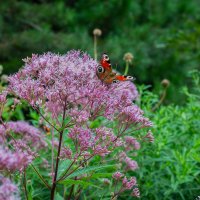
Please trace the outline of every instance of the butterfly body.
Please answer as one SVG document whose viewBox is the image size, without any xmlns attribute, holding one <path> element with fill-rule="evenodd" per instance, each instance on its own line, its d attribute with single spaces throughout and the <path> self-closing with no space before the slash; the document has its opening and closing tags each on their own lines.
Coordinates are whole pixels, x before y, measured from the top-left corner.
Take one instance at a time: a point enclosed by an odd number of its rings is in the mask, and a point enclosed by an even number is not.
<svg viewBox="0 0 200 200">
<path fill-rule="evenodd" d="M 131 76 L 119 75 L 118 76 L 116 72 L 113 72 L 109 57 L 108 56 L 108 55 L 104 53 L 102 56 L 101 61 L 100 59 L 100 64 L 97 68 L 97 75 L 100 80 L 107 84 L 109 84 L 116 83 L 120 81 L 124 81 L 133 80 L 133 77 Z"/>
</svg>

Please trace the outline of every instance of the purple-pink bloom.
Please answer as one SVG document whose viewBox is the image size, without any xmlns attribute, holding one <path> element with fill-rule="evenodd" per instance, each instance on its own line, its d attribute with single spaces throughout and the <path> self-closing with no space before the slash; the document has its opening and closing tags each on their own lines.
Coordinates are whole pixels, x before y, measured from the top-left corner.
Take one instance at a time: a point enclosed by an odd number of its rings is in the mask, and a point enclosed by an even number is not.
<svg viewBox="0 0 200 200">
<path fill-rule="evenodd" d="M 17 186 L 12 183 L 9 179 L 4 177 L 0 174 L 0 199 L 3 200 L 17 200 L 19 199 L 18 192 L 19 192 Z"/>
<path fill-rule="evenodd" d="M 154 141 L 154 137 L 151 131 L 148 131 L 147 135 L 144 137 L 148 139 L 150 143 L 153 143 Z"/>
<path fill-rule="evenodd" d="M 23 141 L 29 143 L 36 148 L 41 148 L 46 146 L 47 145 L 45 141 L 41 131 L 38 129 L 30 125 L 26 122 L 22 121 L 19 121 L 15 122 L 9 122 L 6 124 L 7 128 L 8 129 L 16 134 L 17 134 L 23 137 Z"/>
<path fill-rule="evenodd" d="M 120 180 L 123 176 L 124 175 L 120 172 L 116 172 L 112 175 L 113 179 L 117 180 Z"/>
<path fill-rule="evenodd" d="M 3 91 L 0 95 L 0 104 L 2 104 L 6 102 L 7 93 L 9 93 L 7 91 Z"/>
<path fill-rule="evenodd" d="M 123 186 L 125 190 L 129 190 L 133 188 L 133 186 L 135 186 L 137 182 L 136 183 L 136 178 L 135 177 L 131 177 L 129 181 L 128 181 L 127 177 L 124 177 L 122 183 Z"/>
<path fill-rule="evenodd" d="M 17 73 L 9 77 L 9 84 L 8 91 L 13 94 L 18 98 L 26 100 L 38 113 L 44 113 L 43 117 L 50 121 L 55 127 L 56 137 L 58 130 L 62 130 L 64 140 L 53 146 L 55 148 L 62 144 L 60 158 L 65 158 L 73 160 L 73 163 L 79 165 L 83 158 L 88 160 L 97 155 L 101 156 L 105 156 L 112 153 L 116 148 L 127 151 L 121 153 L 118 157 L 120 161 L 126 163 L 125 170 L 134 170 L 138 168 L 137 162 L 128 157 L 128 152 L 126 148 L 132 146 L 136 150 L 140 148 L 140 144 L 131 136 L 124 141 L 124 136 L 137 128 L 150 127 L 152 124 L 149 119 L 144 117 L 141 109 L 133 103 L 136 99 L 138 95 L 137 89 L 133 83 L 128 81 L 108 85 L 104 83 L 98 78 L 96 74 L 99 63 L 86 54 L 80 51 L 71 51 L 64 55 L 60 55 L 49 53 L 42 55 L 34 55 L 30 58 L 24 59 L 25 63 L 24 67 Z M 35 145 L 45 146 L 41 133 L 37 130 L 22 122 L 10 122 L 6 125 L 11 130 L 21 136 L 22 134 L 25 141 L 30 141 Z M 125 189 L 131 189 L 136 183 L 135 178 L 130 178 L 129 182 L 125 176 L 122 182 Z M 118 179 L 123 175 L 118 173 L 113 174 L 113 178 Z M 56 143 L 56 138 L 52 138 L 52 143 Z M 23 144 L 21 144 L 25 150 L 31 154 Z M 70 140 L 67 147 L 63 146 Z M 17 144 L 12 143 L 17 150 Z M 93 123 L 99 120 L 98 124 Z M 72 157 L 72 150 L 74 153 Z"/>
<path fill-rule="evenodd" d="M 0 156 L 1 154 L 0 161 L 0 170 L 8 170 L 10 171 L 21 170 L 25 167 L 32 161 L 33 157 L 30 155 L 25 154 L 27 153 L 19 152 L 14 152 L 10 150 L 7 148 L 0 147 Z"/>
<path fill-rule="evenodd" d="M 126 150 L 130 150 L 135 149 L 136 150 L 140 149 L 140 143 L 136 140 L 137 139 L 131 136 L 127 136 L 125 137 L 126 145 Z"/>
<path fill-rule="evenodd" d="M 72 157 L 72 152 L 70 148 L 68 147 L 63 147 L 61 150 L 60 157 L 63 159 L 71 159 Z"/>
<path fill-rule="evenodd" d="M 138 198 L 140 197 L 140 192 L 138 188 L 134 188 L 131 195 Z"/>
<path fill-rule="evenodd" d="M 14 75 L 9 78 L 10 85 L 9 86 L 9 91 L 13 93 L 17 96 L 28 101 L 34 108 L 44 105 L 50 113 L 51 111 L 53 117 L 57 117 L 63 111 L 63 105 L 67 102 L 66 108 L 67 113 L 66 114 L 79 123 L 86 121 L 89 119 L 95 119 L 97 116 L 102 115 L 108 119 L 111 120 L 121 113 L 130 117 L 132 123 L 139 123 L 145 126 L 150 125 L 150 123 L 147 119 L 143 117 L 143 112 L 131 102 L 136 99 L 138 95 L 138 93 L 133 83 L 129 82 L 122 82 L 118 84 L 104 85 L 98 78 L 96 74 L 98 63 L 87 55 L 79 51 L 71 51 L 64 56 L 49 53 L 39 56 L 34 54 L 31 59 L 26 59 L 24 68 Z"/>
<path fill-rule="evenodd" d="M 133 171 L 137 169 L 138 167 L 138 166 L 137 162 L 128 157 L 126 157 L 124 161 L 125 161 L 127 168 L 128 169 L 132 170 Z"/>
</svg>

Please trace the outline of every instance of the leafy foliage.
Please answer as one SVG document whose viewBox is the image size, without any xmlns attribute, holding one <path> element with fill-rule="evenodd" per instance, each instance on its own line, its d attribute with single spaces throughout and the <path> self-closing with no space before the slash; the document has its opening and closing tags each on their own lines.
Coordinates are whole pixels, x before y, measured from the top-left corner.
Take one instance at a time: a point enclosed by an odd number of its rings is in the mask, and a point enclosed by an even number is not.
<svg viewBox="0 0 200 200">
<path fill-rule="evenodd" d="M 200 113 L 199 100 L 200 96 L 199 83 L 199 77 L 198 73 L 193 73 L 194 77 L 196 77 L 196 94 L 194 94 L 187 92 L 187 102 L 184 106 L 170 105 L 162 107 L 154 113 L 149 113 L 155 125 L 153 131 L 156 138 L 154 145 L 140 151 L 140 163 L 142 166 L 142 171 L 139 171 L 142 199 L 182 199 L 195 199 L 199 194 L 199 176 L 200 174 L 199 169 L 200 161 L 199 157 L 200 145 L 199 135 L 200 123 Z M 142 102 L 143 108 L 148 108 L 152 103 L 152 94 L 148 92 L 144 92 L 144 96 L 142 98 Z M 148 156 L 143 157 L 145 151 L 149 152 Z"/>
</svg>

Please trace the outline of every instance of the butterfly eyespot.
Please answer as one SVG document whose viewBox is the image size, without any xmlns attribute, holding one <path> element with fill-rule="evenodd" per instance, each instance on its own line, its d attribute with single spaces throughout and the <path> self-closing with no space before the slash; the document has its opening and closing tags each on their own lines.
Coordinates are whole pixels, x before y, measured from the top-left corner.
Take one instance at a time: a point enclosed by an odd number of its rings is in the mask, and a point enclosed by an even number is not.
<svg viewBox="0 0 200 200">
<path fill-rule="evenodd" d="M 118 83 L 120 81 L 118 80 L 113 80 L 113 83 Z"/>
<path fill-rule="evenodd" d="M 99 73 L 103 73 L 104 72 L 104 68 L 102 66 L 98 66 L 97 70 Z"/>
<path fill-rule="evenodd" d="M 103 58 L 107 61 L 109 61 L 109 59 L 108 55 L 104 53 L 103 56 Z"/>
<path fill-rule="evenodd" d="M 127 76 L 127 80 L 128 78 L 130 80 L 134 78 L 131 76 Z"/>
</svg>

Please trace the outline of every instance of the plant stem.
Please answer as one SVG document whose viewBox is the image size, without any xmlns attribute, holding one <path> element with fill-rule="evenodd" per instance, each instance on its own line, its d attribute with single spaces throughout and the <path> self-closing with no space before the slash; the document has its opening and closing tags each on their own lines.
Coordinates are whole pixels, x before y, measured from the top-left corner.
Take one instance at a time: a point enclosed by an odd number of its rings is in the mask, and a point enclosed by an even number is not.
<svg viewBox="0 0 200 200">
<path fill-rule="evenodd" d="M 52 159 L 51 162 L 52 160 L 51 168 L 52 178 L 52 183 L 53 181 L 54 166 L 54 130 L 52 130 L 52 141 L 51 139 L 52 145 L 51 143 L 52 147 L 52 150 L 51 155 L 52 153 L 51 157 L 52 155 Z"/>
<path fill-rule="evenodd" d="M 94 35 L 94 57 L 96 61 L 97 59 L 97 37 L 98 36 Z"/>
<path fill-rule="evenodd" d="M 126 62 L 126 65 L 124 75 L 127 75 L 129 70 L 129 62 Z"/>
<path fill-rule="evenodd" d="M 23 182 L 25 193 L 26 199 L 28 200 L 28 195 L 26 181 L 26 169 L 24 167 L 24 171 L 23 175 L 24 173 L 24 178 Z"/>
<path fill-rule="evenodd" d="M 166 96 L 167 91 L 167 87 L 166 89 L 165 87 L 161 97 L 159 101 L 151 110 L 153 112 L 162 104 Z"/>
<path fill-rule="evenodd" d="M 34 166 L 33 164 L 30 164 L 31 166 L 34 170 L 41 180 L 45 185 L 48 189 L 52 189 L 51 188 L 41 175 Z"/>
<path fill-rule="evenodd" d="M 60 154 L 62 144 L 62 140 L 65 124 L 64 126 L 64 122 L 66 111 L 67 102 L 65 98 L 65 104 L 63 109 L 64 109 L 63 113 L 62 124 L 62 130 L 60 132 L 59 143 L 57 155 L 56 162 L 55 172 L 52 186 L 51 191 L 51 200 L 54 200 L 54 195 L 56 187 L 57 182 L 58 166 L 59 166 Z"/>
<path fill-rule="evenodd" d="M 68 200 L 70 200 L 74 189 L 75 184 L 74 186 L 74 183 L 71 187 L 69 197 L 68 195 Z M 73 179 L 76 180 L 76 177 Z"/>
<path fill-rule="evenodd" d="M 60 134 L 59 143 L 57 156 L 56 160 L 56 164 L 54 177 L 51 191 L 51 200 L 54 200 L 54 195 L 56 187 L 56 182 L 58 170 L 58 166 L 60 158 L 58 157 L 60 157 L 60 153 L 62 141 L 63 131 L 61 131 Z"/>
<path fill-rule="evenodd" d="M 93 155 L 91 156 L 79 165 L 73 170 L 68 174 L 64 176 L 63 176 L 57 181 L 60 181 L 66 178 L 78 169 L 85 163 L 93 157 L 95 155 Z"/>
</svg>

